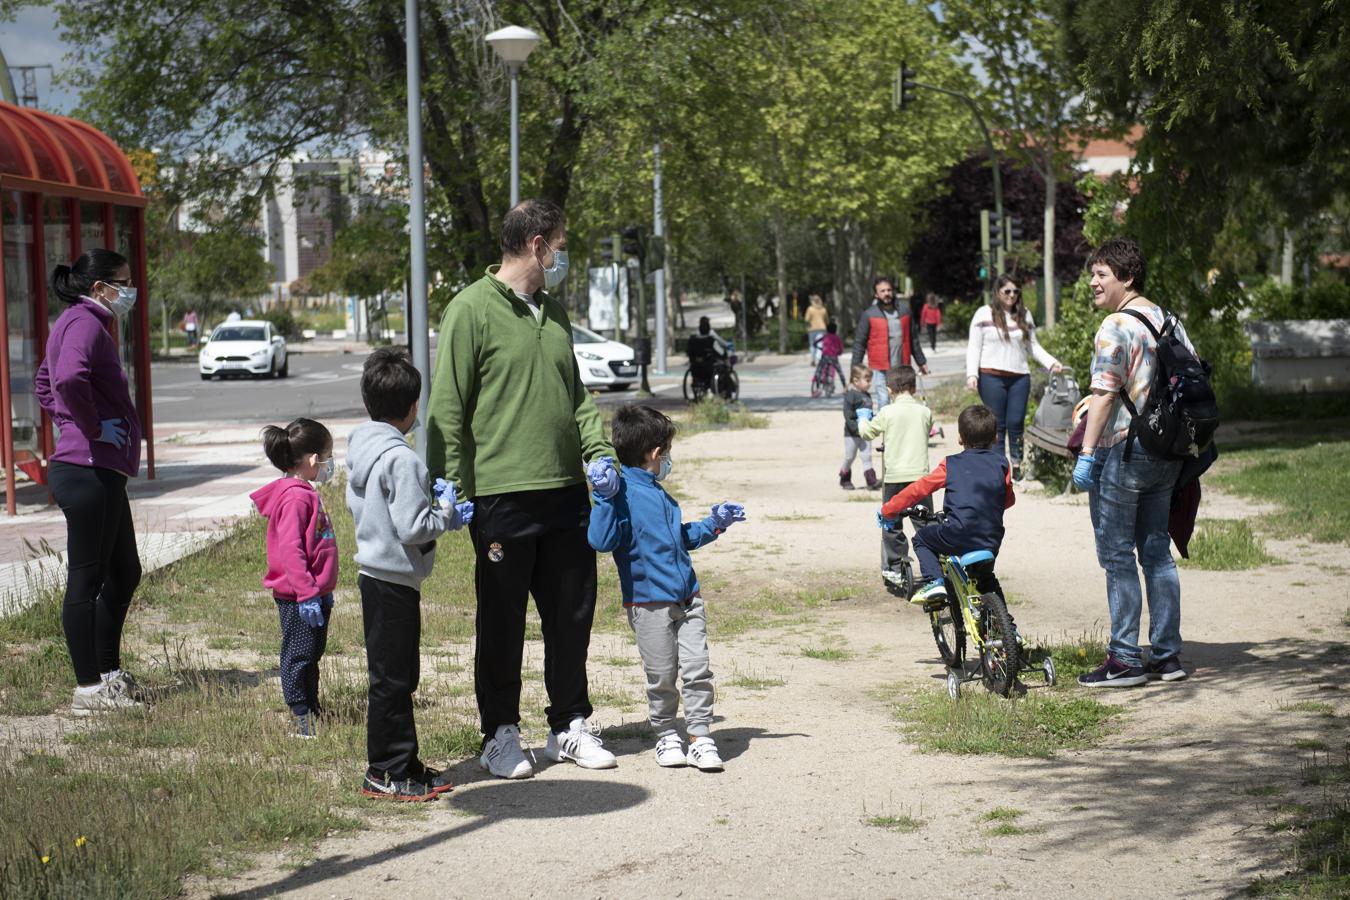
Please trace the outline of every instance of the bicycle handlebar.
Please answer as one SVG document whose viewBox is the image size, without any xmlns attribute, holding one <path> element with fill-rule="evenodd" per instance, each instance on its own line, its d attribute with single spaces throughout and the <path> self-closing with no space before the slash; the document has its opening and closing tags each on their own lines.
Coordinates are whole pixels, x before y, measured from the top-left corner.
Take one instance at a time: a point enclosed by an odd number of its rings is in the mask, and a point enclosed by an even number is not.
<svg viewBox="0 0 1350 900">
<path fill-rule="evenodd" d="M 930 523 L 939 523 L 945 521 L 945 513 L 932 511 L 925 507 L 921 506 L 914 506 L 901 511 L 899 515 L 900 518 L 909 517 L 919 522 Z"/>
</svg>

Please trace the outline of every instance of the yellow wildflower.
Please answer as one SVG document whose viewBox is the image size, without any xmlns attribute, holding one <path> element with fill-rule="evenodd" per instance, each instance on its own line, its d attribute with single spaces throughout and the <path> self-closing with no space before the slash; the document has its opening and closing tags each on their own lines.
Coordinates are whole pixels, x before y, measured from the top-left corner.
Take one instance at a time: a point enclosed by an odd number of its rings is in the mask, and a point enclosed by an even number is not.
<svg viewBox="0 0 1350 900">
<path fill-rule="evenodd" d="M 50 863 L 50 856 L 46 855 L 41 856 L 41 861 L 44 865 Z"/>
<path fill-rule="evenodd" d="M 85 836 L 81 835 L 76 838 L 74 843 L 77 848 L 81 847 L 85 845 L 87 841 Z"/>
</svg>

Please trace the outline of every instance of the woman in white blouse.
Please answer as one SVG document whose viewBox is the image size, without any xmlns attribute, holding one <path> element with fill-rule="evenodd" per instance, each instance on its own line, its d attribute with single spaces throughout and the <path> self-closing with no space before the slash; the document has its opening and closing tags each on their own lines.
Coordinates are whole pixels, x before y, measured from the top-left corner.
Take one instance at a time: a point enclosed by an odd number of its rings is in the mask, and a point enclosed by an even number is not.
<svg viewBox="0 0 1350 900">
<path fill-rule="evenodd" d="M 997 423 L 997 447 L 1011 462 L 1013 480 L 1020 480 L 1024 424 L 1030 389 L 1029 353 L 1040 364 L 1052 372 L 1059 372 L 1063 366 L 1038 343 L 1031 314 L 1022 303 L 1020 286 L 1006 273 L 997 280 L 993 304 L 981 308 L 975 313 L 970 325 L 966 364 L 967 384 L 971 390 L 978 390 L 983 403 L 995 412 Z M 1004 450 L 1004 434 L 1008 439 Z"/>
</svg>

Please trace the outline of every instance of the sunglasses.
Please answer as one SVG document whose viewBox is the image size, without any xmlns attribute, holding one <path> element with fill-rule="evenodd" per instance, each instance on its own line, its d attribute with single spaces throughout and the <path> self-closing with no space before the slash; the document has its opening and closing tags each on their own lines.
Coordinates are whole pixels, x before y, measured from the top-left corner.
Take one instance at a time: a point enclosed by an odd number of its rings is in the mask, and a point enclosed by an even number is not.
<svg viewBox="0 0 1350 900">
<path fill-rule="evenodd" d="M 1005 288 L 999 292 L 1004 295 L 1015 296 L 1020 296 L 1022 292 L 1018 289 L 1009 288 Z"/>
</svg>

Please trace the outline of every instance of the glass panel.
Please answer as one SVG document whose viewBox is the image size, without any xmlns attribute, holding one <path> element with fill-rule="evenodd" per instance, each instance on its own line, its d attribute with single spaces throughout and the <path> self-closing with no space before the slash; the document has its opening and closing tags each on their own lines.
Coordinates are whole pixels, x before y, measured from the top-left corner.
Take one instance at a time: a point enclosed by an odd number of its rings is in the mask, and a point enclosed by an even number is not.
<svg viewBox="0 0 1350 900">
<path fill-rule="evenodd" d="M 71 201 L 53 197 L 46 197 L 42 199 L 43 207 L 44 266 L 40 277 L 48 278 L 57 264 L 70 265 L 73 263 L 71 233 Z M 54 296 L 48 296 L 48 328 L 66 308 L 66 304 Z"/>
<path fill-rule="evenodd" d="M 101 188 L 101 183 L 86 161 L 84 148 L 60 127 L 49 125 L 48 131 L 53 134 L 68 158 L 75 176 L 75 182 L 81 186 Z"/>
<path fill-rule="evenodd" d="M 8 328 L 9 370 L 16 460 L 19 464 L 37 459 L 39 455 L 40 410 L 34 392 L 34 378 L 37 366 L 38 338 L 34 313 L 35 306 L 34 237 L 27 195 L 11 191 L 0 196 L 0 203 L 3 207 L 4 297 Z"/>
<path fill-rule="evenodd" d="M 137 390 L 138 373 L 136 346 L 136 324 L 140 312 L 139 308 L 134 308 L 119 324 L 118 335 L 121 361 L 128 378 L 128 388 L 132 399 L 140 412 Z M 114 205 L 114 249 L 132 262 L 132 279 L 137 279 L 135 257 L 132 246 L 132 209 Z M 146 302 L 146 287 L 138 283 L 137 306 Z"/>
<path fill-rule="evenodd" d="M 12 137 L 8 128 L 0 126 L 0 172 L 26 177 L 31 177 L 31 172 L 20 148 L 15 143 L 23 138 Z"/>
<path fill-rule="evenodd" d="M 51 153 L 46 149 L 46 145 L 38 136 L 35 126 L 25 119 L 17 116 L 12 120 L 28 142 L 37 164 L 39 178 L 46 180 L 63 183 L 67 181 L 60 166 L 56 163 Z"/>
<path fill-rule="evenodd" d="M 85 201 L 80 203 L 80 244 L 82 252 L 87 252 L 92 249 L 107 249 L 108 243 L 104 223 L 104 204 Z"/>
</svg>

